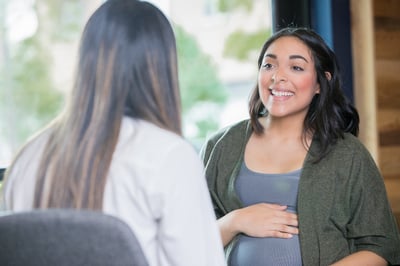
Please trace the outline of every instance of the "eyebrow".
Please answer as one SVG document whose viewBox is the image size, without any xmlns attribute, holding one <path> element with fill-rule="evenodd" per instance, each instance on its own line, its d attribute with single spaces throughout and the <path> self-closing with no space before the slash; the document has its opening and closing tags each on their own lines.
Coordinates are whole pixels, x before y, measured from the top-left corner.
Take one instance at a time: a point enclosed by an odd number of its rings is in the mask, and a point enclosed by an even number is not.
<svg viewBox="0 0 400 266">
<path fill-rule="evenodd" d="M 289 56 L 289 59 L 301 59 L 308 63 L 308 60 L 304 57 L 300 55 L 293 55 Z M 274 54 L 265 54 L 264 58 L 265 57 L 269 57 L 273 59 L 277 59 L 277 56 Z"/>
</svg>

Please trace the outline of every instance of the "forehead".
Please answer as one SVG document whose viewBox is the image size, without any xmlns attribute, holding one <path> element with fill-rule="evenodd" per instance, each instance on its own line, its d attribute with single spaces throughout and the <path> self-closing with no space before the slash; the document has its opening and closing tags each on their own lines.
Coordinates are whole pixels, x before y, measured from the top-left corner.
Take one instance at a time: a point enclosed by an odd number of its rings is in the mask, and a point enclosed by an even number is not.
<svg viewBox="0 0 400 266">
<path fill-rule="evenodd" d="M 289 57 L 295 55 L 300 55 L 308 60 L 313 61 L 312 53 L 310 49 L 303 41 L 296 37 L 290 36 L 285 36 L 279 38 L 270 44 L 270 45 L 265 52 L 264 55 L 271 54 L 275 55 L 278 58 L 283 57 L 281 58 Z"/>
</svg>

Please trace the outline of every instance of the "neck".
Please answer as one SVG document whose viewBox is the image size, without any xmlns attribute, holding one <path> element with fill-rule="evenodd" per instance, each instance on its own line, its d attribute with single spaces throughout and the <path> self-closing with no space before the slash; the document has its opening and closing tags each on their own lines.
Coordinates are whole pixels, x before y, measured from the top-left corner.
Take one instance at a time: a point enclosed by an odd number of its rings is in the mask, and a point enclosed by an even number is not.
<svg viewBox="0 0 400 266">
<path fill-rule="evenodd" d="M 303 134 L 303 120 L 296 118 L 291 119 L 287 117 L 283 118 L 279 118 L 268 116 L 261 119 L 261 122 L 263 125 L 266 133 L 271 134 L 275 134 L 284 137 L 295 137 L 297 138 L 302 136 Z"/>
</svg>

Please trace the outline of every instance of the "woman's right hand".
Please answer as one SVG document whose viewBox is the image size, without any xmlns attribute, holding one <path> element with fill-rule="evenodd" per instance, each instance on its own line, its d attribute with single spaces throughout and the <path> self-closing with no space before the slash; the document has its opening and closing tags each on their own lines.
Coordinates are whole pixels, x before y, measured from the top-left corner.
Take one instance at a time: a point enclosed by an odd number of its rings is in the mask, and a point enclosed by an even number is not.
<svg viewBox="0 0 400 266">
<path fill-rule="evenodd" d="M 287 206 L 265 203 L 260 203 L 232 211 L 218 220 L 222 240 L 225 247 L 237 234 L 242 233 L 252 237 L 266 237 L 287 238 L 291 238 L 294 234 L 298 234 L 298 222 L 297 215 L 286 210 Z"/>
</svg>

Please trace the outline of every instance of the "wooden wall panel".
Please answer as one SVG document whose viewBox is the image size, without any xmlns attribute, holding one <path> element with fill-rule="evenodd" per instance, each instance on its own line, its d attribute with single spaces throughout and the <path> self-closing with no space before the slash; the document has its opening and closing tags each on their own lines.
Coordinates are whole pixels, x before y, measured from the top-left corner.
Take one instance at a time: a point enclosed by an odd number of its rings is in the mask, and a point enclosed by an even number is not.
<svg viewBox="0 0 400 266">
<path fill-rule="evenodd" d="M 374 11 L 374 17 L 379 17 L 400 18 L 399 5 L 399 1 L 397 0 L 375 0 L 373 5 Z"/>
<path fill-rule="evenodd" d="M 379 166 L 381 171 L 384 176 L 385 179 L 394 179 L 394 178 L 398 180 L 400 185 L 400 152 L 400 146 L 393 146 L 395 145 L 391 146 L 380 147 L 380 152 L 379 156 L 380 160 Z M 398 192 L 400 193 L 400 189 Z"/>
<path fill-rule="evenodd" d="M 396 218 L 399 229 L 400 227 L 400 192 L 399 194 L 400 188 L 400 182 L 396 182 L 396 180 L 385 180 L 385 183 L 388 196 L 390 204 L 391 204 L 392 210 Z"/>
<path fill-rule="evenodd" d="M 375 52 L 378 59 L 383 59 L 396 60 L 400 59 L 400 29 L 393 30 L 387 29 L 378 28 L 375 32 L 375 45 L 376 47 Z"/>
<path fill-rule="evenodd" d="M 396 130 L 400 128 L 400 118 L 399 111 L 395 109 L 390 109 L 380 108 L 378 111 L 378 118 L 379 116 L 378 122 L 378 126 L 381 131 L 391 131 Z"/>
<path fill-rule="evenodd" d="M 377 93 L 377 98 L 378 108 L 382 108 L 389 109 L 387 108 L 397 109 L 400 101 L 400 82 L 394 80 L 394 78 L 389 78 L 385 79 L 381 78 L 378 78 L 377 81 L 378 90 Z"/>
<path fill-rule="evenodd" d="M 378 125 L 379 145 L 381 146 L 400 145 L 400 60 L 387 60 L 377 59 L 376 68 L 378 114 Z"/>
<path fill-rule="evenodd" d="M 400 213 L 400 194 L 398 193 L 400 190 L 400 183 L 395 180 L 386 180 L 385 183 L 389 199 L 390 199 L 390 201 L 393 212 L 398 213 Z"/>
<path fill-rule="evenodd" d="M 379 166 L 383 175 L 388 194 L 389 200 L 400 227 L 400 0 L 374 0 L 374 33 L 375 55 L 375 67 L 377 98 L 377 121 L 379 144 Z"/>
</svg>

